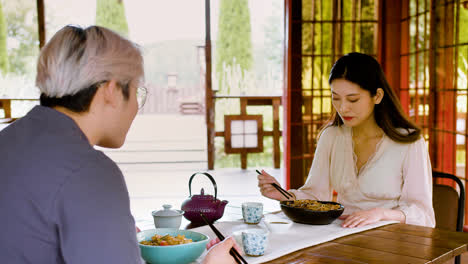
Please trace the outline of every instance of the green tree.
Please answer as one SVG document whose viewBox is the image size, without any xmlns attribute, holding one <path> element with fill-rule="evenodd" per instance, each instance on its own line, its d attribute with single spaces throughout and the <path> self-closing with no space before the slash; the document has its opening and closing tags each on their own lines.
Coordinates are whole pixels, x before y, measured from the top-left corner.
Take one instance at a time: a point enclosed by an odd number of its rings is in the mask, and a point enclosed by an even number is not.
<svg viewBox="0 0 468 264">
<path fill-rule="evenodd" d="M 283 56 L 283 42 L 284 38 L 283 27 L 283 18 L 281 12 L 285 10 L 281 1 L 276 0 L 271 2 L 273 7 L 271 15 L 267 17 L 267 22 L 264 26 L 264 33 L 265 45 L 264 50 L 265 56 L 272 67 L 274 67 L 275 73 L 280 74 L 282 70 Z"/>
<path fill-rule="evenodd" d="M 113 30 L 125 36 L 128 36 L 128 26 L 125 14 L 125 9 L 122 0 L 97 0 L 96 15 L 96 25 L 102 26 Z"/>
<path fill-rule="evenodd" d="M 8 51 L 9 71 L 14 74 L 33 76 L 35 73 L 35 67 L 36 61 L 39 51 L 38 31 L 37 22 L 37 11 L 35 1 L 25 0 L 16 0 L 14 1 L 4 1 L 3 10 L 7 23 L 7 33 L 9 42 Z"/>
<path fill-rule="evenodd" d="M 4 74 L 6 74 L 9 70 L 9 66 L 7 52 L 7 29 L 5 20 L 2 7 L 2 3 L 0 1 L 0 71 Z"/>
<path fill-rule="evenodd" d="M 248 0 L 221 0 L 220 7 L 218 33 L 216 45 L 216 75 L 218 80 L 220 92 L 229 94 L 230 87 L 223 87 L 223 78 L 224 74 L 223 69 L 223 65 L 228 66 L 234 66 L 234 63 L 239 65 L 243 71 L 247 71 L 251 69 L 252 65 L 252 49 L 251 34 L 250 13 L 248 5 Z"/>
</svg>

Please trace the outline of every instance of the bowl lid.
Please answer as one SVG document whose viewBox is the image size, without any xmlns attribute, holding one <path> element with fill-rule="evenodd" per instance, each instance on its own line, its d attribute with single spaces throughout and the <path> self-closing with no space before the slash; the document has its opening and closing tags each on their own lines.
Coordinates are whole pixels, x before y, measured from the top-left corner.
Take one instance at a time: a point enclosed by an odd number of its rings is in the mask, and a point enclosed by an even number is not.
<svg viewBox="0 0 468 264">
<path fill-rule="evenodd" d="M 181 210 L 171 210 L 172 206 L 173 205 L 165 204 L 163 206 L 164 210 L 153 211 L 152 214 L 154 216 L 167 216 L 165 217 L 172 216 L 179 216 L 183 214 L 183 211 Z"/>
</svg>

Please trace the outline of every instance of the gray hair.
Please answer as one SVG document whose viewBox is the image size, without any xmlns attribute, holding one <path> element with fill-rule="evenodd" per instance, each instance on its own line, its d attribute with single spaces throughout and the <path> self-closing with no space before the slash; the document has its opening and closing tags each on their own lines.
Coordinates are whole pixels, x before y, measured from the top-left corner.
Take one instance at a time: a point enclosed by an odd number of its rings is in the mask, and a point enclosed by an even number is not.
<svg viewBox="0 0 468 264">
<path fill-rule="evenodd" d="M 73 95 L 99 82 L 113 79 L 120 83 L 127 83 L 135 79 L 144 77 L 143 60 L 142 54 L 140 48 L 135 44 L 127 39 L 108 29 L 103 27 L 95 26 L 88 27 L 84 29 L 76 26 L 66 26 L 55 34 L 49 42 L 42 49 L 38 60 L 36 82 L 37 86 L 41 92 L 48 97 L 54 97 L 58 98 L 69 95 Z"/>
</svg>

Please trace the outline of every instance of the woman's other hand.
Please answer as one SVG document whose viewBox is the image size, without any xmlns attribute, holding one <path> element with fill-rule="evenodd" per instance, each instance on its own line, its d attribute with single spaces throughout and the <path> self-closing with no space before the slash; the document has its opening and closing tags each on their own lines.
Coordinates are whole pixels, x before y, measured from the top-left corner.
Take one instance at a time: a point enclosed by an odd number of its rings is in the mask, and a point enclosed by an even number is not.
<svg viewBox="0 0 468 264">
<path fill-rule="evenodd" d="M 374 208 L 374 209 L 359 211 L 347 216 L 340 217 L 340 219 L 344 219 L 343 224 L 342 222 L 342 227 L 346 227 L 350 228 L 359 227 L 365 226 L 379 221 L 382 220 L 383 216 L 383 209 L 379 208 Z"/>
<path fill-rule="evenodd" d="M 342 227 L 349 227 L 351 228 L 356 227 L 360 227 L 381 221 L 388 220 L 398 221 L 405 224 L 406 218 L 405 214 L 400 210 L 394 209 L 376 208 L 365 210 L 356 212 L 350 215 L 342 216 L 338 219 L 344 219 L 344 222 L 342 223 Z"/>
<path fill-rule="evenodd" d="M 280 201 L 287 200 L 275 187 L 273 187 L 272 183 L 275 183 L 281 186 L 277 180 L 272 176 L 263 170 L 261 172 L 262 174 L 257 175 L 258 181 L 258 186 L 262 195 L 268 198 Z"/>
<path fill-rule="evenodd" d="M 222 241 L 217 238 L 210 241 L 207 245 L 207 249 L 209 249 L 208 253 L 205 257 L 203 261 L 204 264 L 235 264 L 236 262 L 229 252 L 233 246 L 240 254 L 242 252 L 239 247 L 236 243 L 233 237 L 229 237 Z"/>
</svg>

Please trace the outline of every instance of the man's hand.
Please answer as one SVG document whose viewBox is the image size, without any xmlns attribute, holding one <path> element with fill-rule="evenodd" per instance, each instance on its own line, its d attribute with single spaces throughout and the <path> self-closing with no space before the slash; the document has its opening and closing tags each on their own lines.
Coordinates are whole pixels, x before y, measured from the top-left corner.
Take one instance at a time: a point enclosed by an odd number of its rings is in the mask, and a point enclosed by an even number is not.
<svg viewBox="0 0 468 264">
<path fill-rule="evenodd" d="M 240 254 L 242 252 L 239 247 L 236 243 L 233 237 L 229 237 L 222 241 L 217 238 L 210 241 L 207 245 L 207 249 L 209 249 L 208 253 L 205 257 L 203 264 L 235 264 L 236 262 L 233 257 L 228 253 L 233 246 Z"/>
</svg>

